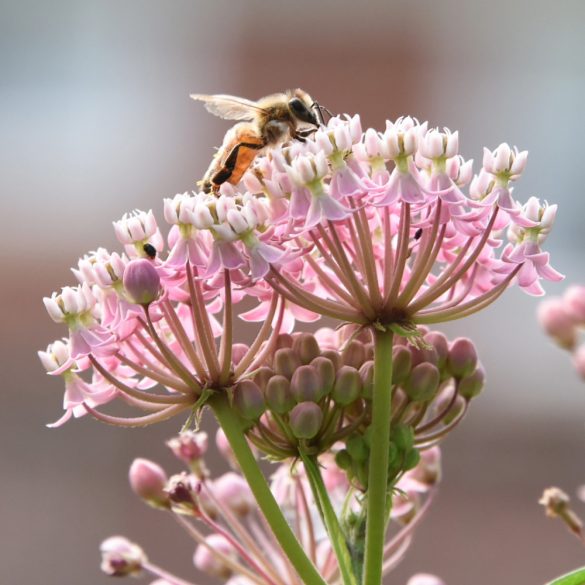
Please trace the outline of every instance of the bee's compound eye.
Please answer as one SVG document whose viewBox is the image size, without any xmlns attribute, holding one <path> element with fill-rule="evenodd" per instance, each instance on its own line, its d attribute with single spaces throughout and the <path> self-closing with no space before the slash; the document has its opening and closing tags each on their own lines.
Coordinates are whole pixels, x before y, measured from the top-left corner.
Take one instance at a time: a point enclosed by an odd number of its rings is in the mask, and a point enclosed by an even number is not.
<svg viewBox="0 0 585 585">
<path fill-rule="evenodd" d="M 314 114 L 306 105 L 300 98 L 294 98 L 289 101 L 289 106 L 293 113 L 302 121 L 310 124 L 317 125 L 317 121 Z"/>
<path fill-rule="evenodd" d="M 155 248 L 152 244 L 148 243 L 144 244 L 143 249 L 146 254 L 149 258 L 153 259 L 156 257 L 156 253 L 157 253 Z"/>
</svg>

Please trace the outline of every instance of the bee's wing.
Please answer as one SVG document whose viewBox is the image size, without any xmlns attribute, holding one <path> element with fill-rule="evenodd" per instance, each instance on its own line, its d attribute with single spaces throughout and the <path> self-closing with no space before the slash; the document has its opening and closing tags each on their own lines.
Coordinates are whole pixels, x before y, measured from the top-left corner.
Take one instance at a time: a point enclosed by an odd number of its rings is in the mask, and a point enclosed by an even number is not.
<svg viewBox="0 0 585 585">
<path fill-rule="evenodd" d="M 195 100 L 203 101 L 206 109 L 211 113 L 221 118 L 233 120 L 250 121 L 254 119 L 256 115 L 263 112 L 263 108 L 259 107 L 255 102 L 239 97 L 228 95 L 213 95 L 191 94 L 190 97 Z"/>
</svg>

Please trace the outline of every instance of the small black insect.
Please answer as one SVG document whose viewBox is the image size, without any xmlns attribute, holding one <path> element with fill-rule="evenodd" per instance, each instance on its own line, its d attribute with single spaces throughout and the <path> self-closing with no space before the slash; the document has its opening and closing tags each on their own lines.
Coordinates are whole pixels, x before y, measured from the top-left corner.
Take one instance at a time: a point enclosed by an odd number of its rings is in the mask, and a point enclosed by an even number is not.
<svg viewBox="0 0 585 585">
<path fill-rule="evenodd" d="M 415 233 L 414 235 L 414 239 L 415 241 L 419 239 L 422 235 L 423 231 L 422 228 L 418 228 Z"/>
<path fill-rule="evenodd" d="M 156 251 L 155 247 L 151 244 L 150 243 L 146 243 L 145 245 L 144 243 L 143 249 L 147 256 L 152 259 L 156 258 Z"/>
</svg>

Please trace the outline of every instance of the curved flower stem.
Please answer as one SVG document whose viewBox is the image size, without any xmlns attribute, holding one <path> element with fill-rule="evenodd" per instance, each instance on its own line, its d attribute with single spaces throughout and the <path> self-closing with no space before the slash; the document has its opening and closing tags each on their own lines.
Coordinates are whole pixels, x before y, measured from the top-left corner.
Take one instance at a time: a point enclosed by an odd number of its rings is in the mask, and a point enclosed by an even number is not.
<svg viewBox="0 0 585 585">
<path fill-rule="evenodd" d="M 300 449 L 300 454 L 318 510 L 325 525 L 333 548 L 335 552 L 344 585 L 357 585 L 357 580 L 352 569 L 351 559 L 345 538 L 342 531 L 337 517 L 330 500 L 319 469 L 318 464 L 314 458 L 309 456 Z"/>
<path fill-rule="evenodd" d="M 385 511 L 390 512 L 387 506 L 388 461 L 391 413 L 391 393 L 393 332 L 389 330 L 374 330 L 374 380 L 372 404 L 371 441 L 368 482 L 367 503 L 366 534 L 363 585 L 381 585 L 383 555 L 386 527 L 386 516 Z"/>
<path fill-rule="evenodd" d="M 240 421 L 235 413 L 230 407 L 226 396 L 217 394 L 210 398 L 208 404 L 212 409 L 229 442 L 238 463 L 256 499 L 257 503 L 280 545 L 306 585 L 327 585 L 313 564 L 307 556 L 284 517 L 254 456 L 243 433 Z"/>
</svg>

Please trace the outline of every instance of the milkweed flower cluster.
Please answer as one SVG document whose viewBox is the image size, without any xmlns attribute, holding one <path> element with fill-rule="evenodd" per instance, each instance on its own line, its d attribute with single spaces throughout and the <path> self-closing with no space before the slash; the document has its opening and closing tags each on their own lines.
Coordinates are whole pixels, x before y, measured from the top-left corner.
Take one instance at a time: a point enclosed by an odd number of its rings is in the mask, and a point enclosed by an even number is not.
<svg viewBox="0 0 585 585">
<path fill-rule="evenodd" d="M 83 256 L 73 271 L 78 282 L 43 299 L 50 317 L 67 328 L 69 334 L 38 353 L 47 373 L 65 380 L 64 414 L 52 427 L 86 414 L 121 427 L 147 425 L 181 415 L 195 425 L 204 406 L 210 405 L 229 440 L 259 506 L 288 556 L 276 564 L 290 562 L 307 583 L 323 585 L 317 572 L 352 585 L 363 571 L 365 582 L 377 584 L 410 537 L 385 539 L 386 517 L 407 509 L 417 519 L 407 483 L 422 469 L 439 441 L 463 419 L 471 399 L 483 389 L 485 375 L 472 342 L 463 338 L 451 341 L 428 326 L 468 316 L 490 305 L 513 283 L 532 295 L 542 295 L 542 280 L 561 280 L 542 247 L 553 226 L 557 207 L 532 197 L 520 205 L 513 190 L 526 165 L 527 153 L 502 144 L 494 150 L 485 149 L 481 169 L 474 175 L 472 162 L 459 155 L 459 133 L 431 127 L 408 116 L 386 124 L 385 130 L 362 129 L 359 117 L 333 117 L 304 142 L 294 141 L 259 155 L 238 185 L 223 184 L 217 193 L 183 193 L 164 200 L 163 215 L 170 228 L 164 236 L 152 212 L 132 211 L 113 224 L 122 251 L 98 249 Z M 216 518 L 202 504 L 209 494 L 204 464 L 192 454 L 205 448 L 177 439 L 173 448 L 190 465 L 191 473 L 167 480 L 148 463 L 138 467 L 150 480 L 134 490 L 159 508 L 202 519 L 209 529 Z M 298 519 L 304 473 L 328 531 L 336 562 L 316 554 L 315 526 L 296 530 L 308 555 L 299 546 L 277 507 L 269 509 L 274 497 L 253 476 L 260 473 L 247 441 L 289 473 L 291 465 L 299 470 L 292 485 L 295 503 L 289 511 L 283 498 L 277 500 L 283 511 Z M 195 555 L 195 563 L 220 577 L 262 575 L 260 583 L 279 583 L 280 568 L 266 565 L 226 537 L 226 528 L 217 524 L 212 542 Z M 130 544 L 115 540 L 105 546 L 105 565 L 112 574 L 133 573 L 150 563 Z M 329 460 L 343 479 L 345 513 L 340 527 L 327 493 L 318 467 Z M 298 332 L 298 323 L 314 323 L 324 316 L 338 321 L 338 330 L 320 329 L 315 335 Z M 122 417 L 103 411 L 107 404 L 119 398 L 141 412 L 140 416 Z M 255 337 L 248 344 L 238 337 L 236 317 L 258 324 Z M 253 508 L 243 489 L 230 491 L 243 508 Z M 327 563 L 314 569 L 318 557 Z"/>
<path fill-rule="evenodd" d="M 572 354 L 573 364 L 579 376 L 585 380 L 585 343 L 579 341 L 580 333 L 585 327 L 585 285 L 570 285 L 562 297 L 551 297 L 541 302 L 538 308 L 538 320 L 545 331 L 558 345 Z"/>
<path fill-rule="evenodd" d="M 233 585 L 281 585 L 297 583 L 293 569 L 272 535 L 263 525 L 259 510 L 245 481 L 236 467 L 218 477 L 210 476 L 204 460 L 207 454 L 207 434 L 187 431 L 167 443 L 180 462 L 188 465 L 188 470 L 169 476 L 160 465 L 145 459 L 134 460 L 129 473 L 130 483 L 135 494 L 152 507 L 175 517 L 195 544 L 193 563 L 198 571 Z M 324 526 L 319 517 L 303 467 L 280 464 L 271 478 L 272 491 L 302 545 L 330 585 L 341 583 L 338 565 Z M 389 539 L 385 549 L 385 573 L 390 572 L 400 561 L 412 541 L 414 530 L 428 509 L 440 479 L 440 453 L 437 447 L 427 451 L 414 468 L 403 476 L 396 486 Z M 121 576 L 134 575 L 144 571 L 169 583 L 187 585 L 188 581 L 178 578 L 150 562 L 141 548 L 121 536 L 107 538 L 102 545 L 102 570 L 110 575 Z M 359 491 L 353 489 L 344 472 L 335 464 L 335 457 L 331 454 L 322 459 L 324 482 L 331 495 L 333 504 L 349 522 L 359 508 Z M 223 443 L 221 430 L 217 442 L 222 448 L 228 463 L 233 462 Z"/>
</svg>

